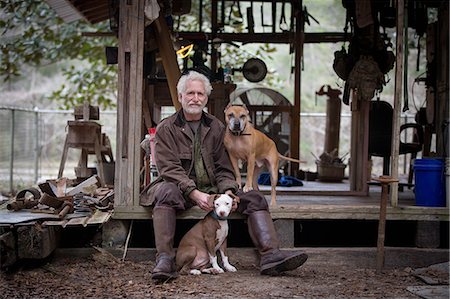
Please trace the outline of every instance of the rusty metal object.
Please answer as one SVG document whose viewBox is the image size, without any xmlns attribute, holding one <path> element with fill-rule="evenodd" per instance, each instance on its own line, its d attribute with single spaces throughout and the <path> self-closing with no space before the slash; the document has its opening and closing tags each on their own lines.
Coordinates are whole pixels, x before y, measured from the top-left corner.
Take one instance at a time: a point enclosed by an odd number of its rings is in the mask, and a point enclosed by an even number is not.
<svg viewBox="0 0 450 299">
<path fill-rule="evenodd" d="M 73 213 L 74 209 L 73 198 L 73 196 L 54 197 L 47 194 L 44 194 L 41 199 L 39 203 L 49 207 L 52 208 L 57 211 L 59 218 L 63 218 L 69 213 Z"/>
<path fill-rule="evenodd" d="M 60 209 L 64 202 L 64 200 L 63 199 L 51 196 L 45 193 L 44 193 L 42 197 L 39 202 L 40 202 L 40 204 L 46 205 L 53 208 L 58 209 Z"/>
<path fill-rule="evenodd" d="M 36 206 L 39 202 L 38 200 L 30 199 L 17 199 L 7 204 L 7 208 L 8 210 L 17 211 L 24 209 L 30 209 Z"/>
<path fill-rule="evenodd" d="M 382 189 L 380 205 L 380 213 L 378 229 L 377 252 L 377 260 L 376 267 L 377 273 L 381 273 L 384 266 L 384 258 L 385 260 L 384 250 L 385 234 L 386 220 L 387 204 L 389 191 L 388 187 L 389 183 L 398 182 L 398 179 L 393 178 L 389 176 L 381 176 L 377 178 L 372 179 L 381 183 Z"/>
<path fill-rule="evenodd" d="M 21 190 L 17 195 L 15 200 L 8 204 L 7 205 L 7 209 L 17 211 L 23 209 L 29 209 L 39 204 L 39 200 L 41 196 L 41 194 L 38 189 L 33 188 L 29 188 L 27 189 Z M 25 197 L 27 193 L 29 193 L 34 197 L 30 198 Z"/>
<path fill-rule="evenodd" d="M 53 190 L 50 183 L 49 182 L 45 182 L 38 185 L 42 192 L 48 194 L 48 195 L 56 197 L 56 195 Z"/>
<path fill-rule="evenodd" d="M 61 209 L 58 215 L 61 219 L 65 217 L 68 213 L 73 213 L 74 209 L 74 206 L 72 202 L 68 200 L 66 200 L 63 204 Z"/>
</svg>

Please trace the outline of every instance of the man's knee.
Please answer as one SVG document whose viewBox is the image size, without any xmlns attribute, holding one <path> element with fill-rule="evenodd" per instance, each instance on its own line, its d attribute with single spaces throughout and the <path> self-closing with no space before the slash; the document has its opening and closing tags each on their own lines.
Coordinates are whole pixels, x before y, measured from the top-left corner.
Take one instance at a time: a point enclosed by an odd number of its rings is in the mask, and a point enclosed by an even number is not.
<svg viewBox="0 0 450 299">
<path fill-rule="evenodd" d="M 155 207 L 162 206 L 171 207 L 177 210 L 185 210 L 185 201 L 181 193 L 176 184 L 166 182 L 162 182 L 158 189 L 155 193 Z"/>
<path fill-rule="evenodd" d="M 237 211 L 245 215 L 248 215 L 254 212 L 262 210 L 267 210 L 269 209 L 267 201 L 265 197 L 262 193 L 258 191 L 253 190 L 245 193 L 240 191 L 237 195 L 239 196 L 240 200 L 240 202 Z"/>
</svg>

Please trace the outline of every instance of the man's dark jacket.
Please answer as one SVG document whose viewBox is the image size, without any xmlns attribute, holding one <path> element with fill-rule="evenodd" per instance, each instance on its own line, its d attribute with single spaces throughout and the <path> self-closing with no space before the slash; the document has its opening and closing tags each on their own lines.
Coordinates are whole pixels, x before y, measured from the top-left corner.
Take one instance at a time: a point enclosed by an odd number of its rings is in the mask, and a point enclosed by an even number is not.
<svg viewBox="0 0 450 299">
<path fill-rule="evenodd" d="M 144 196 L 141 196 L 141 205 L 148 206 L 154 202 L 154 192 L 163 181 L 175 183 L 178 187 L 181 193 L 186 197 L 197 187 L 195 180 L 189 177 L 194 165 L 194 134 L 185 119 L 182 109 L 173 115 L 165 119 L 157 126 L 155 142 L 155 159 L 159 177 L 152 183 Z M 201 153 L 208 176 L 212 185 L 218 187 L 218 193 L 223 193 L 228 190 L 232 190 L 236 194 L 238 187 L 233 172 L 230 160 L 223 143 L 225 128 L 224 124 L 215 117 L 205 112 L 204 111 L 201 120 Z"/>
</svg>

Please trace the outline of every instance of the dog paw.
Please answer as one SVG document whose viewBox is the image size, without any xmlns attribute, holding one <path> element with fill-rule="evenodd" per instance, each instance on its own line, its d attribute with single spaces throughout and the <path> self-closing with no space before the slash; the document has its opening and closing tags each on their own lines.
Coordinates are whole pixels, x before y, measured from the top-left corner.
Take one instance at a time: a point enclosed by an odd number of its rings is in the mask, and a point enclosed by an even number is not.
<svg viewBox="0 0 450 299">
<path fill-rule="evenodd" d="M 248 186 L 244 186 L 243 190 L 244 192 L 245 193 L 253 190 L 253 187 Z"/>
<path fill-rule="evenodd" d="M 236 272 L 237 270 L 234 266 L 230 265 L 225 265 L 227 266 L 224 266 L 226 270 L 226 271 L 231 272 Z"/>
<path fill-rule="evenodd" d="M 193 275 L 201 275 L 201 271 L 196 269 L 191 269 L 189 273 Z"/>
<path fill-rule="evenodd" d="M 218 267 L 217 268 L 213 268 L 212 270 L 212 274 L 219 274 L 224 273 L 224 270 L 222 268 Z"/>
</svg>

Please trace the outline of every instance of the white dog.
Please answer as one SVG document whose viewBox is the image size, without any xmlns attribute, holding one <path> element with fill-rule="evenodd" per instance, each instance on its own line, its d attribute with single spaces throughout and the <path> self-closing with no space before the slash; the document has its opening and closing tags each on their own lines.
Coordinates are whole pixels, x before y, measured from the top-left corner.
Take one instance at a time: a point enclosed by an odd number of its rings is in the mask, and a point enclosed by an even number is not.
<svg viewBox="0 0 450 299">
<path fill-rule="evenodd" d="M 210 199 L 213 203 L 215 209 L 209 213 L 185 234 L 180 243 L 177 250 L 176 261 L 178 271 L 187 270 L 192 274 L 197 275 L 204 273 L 214 274 L 223 273 L 224 271 L 218 264 L 216 252 L 220 252 L 223 264 L 226 271 L 233 272 L 237 272 L 236 268 L 229 263 L 226 249 L 227 249 L 228 224 L 227 219 L 232 209 L 233 201 L 238 202 L 239 198 L 237 196 L 225 194 L 210 195 Z"/>
</svg>

